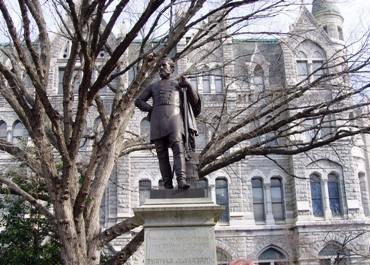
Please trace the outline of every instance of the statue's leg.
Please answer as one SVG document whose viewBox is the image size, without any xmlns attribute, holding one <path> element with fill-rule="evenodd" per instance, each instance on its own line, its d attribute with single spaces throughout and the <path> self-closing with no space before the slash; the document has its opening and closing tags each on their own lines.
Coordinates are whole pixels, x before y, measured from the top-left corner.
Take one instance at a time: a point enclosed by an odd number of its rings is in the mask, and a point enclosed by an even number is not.
<svg viewBox="0 0 370 265">
<path fill-rule="evenodd" d="M 160 139 L 154 141 L 155 146 L 159 163 L 159 166 L 165 189 L 173 189 L 172 178 L 173 178 L 173 174 L 171 168 L 171 166 L 169 160 L 168 148 L 167 141 L 164 140 L 166 139 Z"/>
<path fill-rule="evenodd" d="M 184 145 L 182 139 L 182 134 L 179 132 L 174 132 L 169 135 L 169 143 L 171 148 L 173 152 L 173 157 L 174 163 L 173 167 L 176 174 L 179 189 L 186 189 L 190 188 L 190 185 L 186 183 L 186 169 Z"/>
</svg>

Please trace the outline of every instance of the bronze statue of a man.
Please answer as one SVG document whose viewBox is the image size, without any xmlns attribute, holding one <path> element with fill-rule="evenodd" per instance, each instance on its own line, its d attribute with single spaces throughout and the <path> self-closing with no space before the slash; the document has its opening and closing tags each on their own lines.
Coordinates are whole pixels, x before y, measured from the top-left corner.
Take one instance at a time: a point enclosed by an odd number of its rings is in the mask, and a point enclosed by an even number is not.
<svg viewBox="0 0 370 265">
<path fill-rule="evenodd" d="M 201 108 L 201 101 L 199 95 L 194 89 L 186 78 L 182 77 L 178 81 L 171 79 L 175 67 L 174 62 L 168 58 L 162 58 L 159 64 L 159 73 L 161 80 L 153 83 L 147 87 L 135 101 L 135 105 L 142 111 L 149 112 L 150 122 L 150 140 L 154 143 L 156 150 L 163 182 L 166 189 L 173 189 L 172 179 L 173 173 L 170 165 L 168 148 L 171 148 L 173 152 L 173 171 L 175 172 L 179 189 L 187 189 L 191 186 L 186 183 L 186 176 L 185 147 L 184 143 L 194 150 L 194 139 L 190 137 L 197 133 L 195 118 L 200 114 Z M 147 102 L 151 97 L 153 100 L 153 106 L 149 105 Z M 185 142 L 185 140 L 191 138 L 192 142 Z"/>
</svg>

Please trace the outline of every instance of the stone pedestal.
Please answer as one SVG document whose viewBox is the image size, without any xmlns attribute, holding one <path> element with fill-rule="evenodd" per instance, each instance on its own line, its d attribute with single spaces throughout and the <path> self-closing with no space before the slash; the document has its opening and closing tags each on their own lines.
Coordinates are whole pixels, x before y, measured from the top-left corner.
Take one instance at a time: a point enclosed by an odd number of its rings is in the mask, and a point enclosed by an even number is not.
<svg viewBox="0 0 370 265">
<path fill-rule="evenodd" d="M 175 198 L 173 199 L 149 199 L 140 207 L 134 209 L 135 216 L 143 223 L 145 236 L 144 242 L 145 250 L 145 265 L 216 265 L 217 263 L 214 227 L 224 210 L 224 208 L 213 203 L 210 198 Z"/>
</svg>

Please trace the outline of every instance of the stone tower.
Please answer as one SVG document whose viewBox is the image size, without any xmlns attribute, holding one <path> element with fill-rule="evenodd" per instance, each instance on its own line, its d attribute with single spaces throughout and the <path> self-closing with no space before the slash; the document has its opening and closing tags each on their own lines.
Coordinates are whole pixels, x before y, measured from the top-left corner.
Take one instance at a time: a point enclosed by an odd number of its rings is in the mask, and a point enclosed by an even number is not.
<svg viewBox="0 0 370 265">
<path fill-rule="evenodd" d="M 332 40 L 339 40 L 343 41 L 343 32 L 342 28 L 343 24 L 343 18 L 334 0 L 313 0 L 312 9 L 312 14 L 320 25 L 322 25 L 324 29 L 328 34 Z"/>
</svg>

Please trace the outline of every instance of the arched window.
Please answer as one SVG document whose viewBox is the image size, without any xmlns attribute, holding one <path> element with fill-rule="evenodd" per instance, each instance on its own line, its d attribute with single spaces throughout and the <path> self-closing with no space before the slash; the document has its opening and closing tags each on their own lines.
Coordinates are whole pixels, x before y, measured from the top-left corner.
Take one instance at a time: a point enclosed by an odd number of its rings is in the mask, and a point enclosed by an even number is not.
<svg viewBox="0 0 370 265">
<path fill-rule="evenodd" d="M 306 40 L 301 43 L 297 48 L 297 54 L 296 58 L 297 68 L 297 83 L 304 82 L 301 84 L 306 84 L 313 81 L 317 79 L 324 74 L 325 70 L 323 66 L 325 61 L 325 53 L 323 49 L 313 42 Z"/>
<path fill-rule="evenodd" d="M 149 132 L 150 132 L 150 122 L 145 118 L 141 120 L 140 125 L 140 135 L 143 135 Z M 150 137 L 149 133 L 148 135 L 145 139 L 145 141 L 149 142 L 150 138 Z"/>
<path fill-rule="evenodd" d="M 348 250 L 340 244 L 336 242 L 332 241 L 327 244 L 319 253 L 319 257 L 320 257 L 319 261 L 319 265 L 329 265 L 334 264 L 343 265 L 348 264 L 347 261 L 347 257 L 345 256 L 349 255 Z"/>
<path fill-rule="evenodd" d="M 286 256 L 280 251 L 274 248 L 269 248 L 262 253 L 260 255 L 258 258 L 258 265 L 279 265 L 288 264 Z"/>
<path fill-rule="evenodd" d="M 13 126 L 12 141 L 13 144 L 18 144 L 25 140 L 27 136 L 25 130 L 24 126 L 20 121 L 16 121 Z"/>
<path fill-rule="evenodd" d="M 306 54 L 304 52 L 300 52 L 298 53 L 297 68 L 297 74 L 298 80 L 296 81 L 300 82 L 304 80 L 308 77 L 308 63 Z"/>
<path fill-rule="evenodd" d="M 330 208 L 333 215 L 341 215 L 340 193 L 339 188 L 339 183 L 338 178 L 337 176 L 333 174 L 329 174 L 328 177 L 328 189 Z"/>
<path fill-rule="evenodd" d="M 313 214 L 315 216 L 324 216 L 323 206 L 322 195 L 321 180 L 319 176 L 315 174 L 311 174 L 310 178 L 311 198 Z"/>
<path fill-rule="evenodd" d="M 218 248 L 216 249 L 217 259 L 217 265 L 228 265 L 231 259 L 231 256 L 226 252 L 222 249 Z"/>
<path fill-rule="evenodd" d="M 340 40 L 344 40 L 343 32 L 342 28 L 338 26 L 338 35 Z"/>
<path fill-rule="evenodd" d="M 260 65 L 257 65 L 254 70 L 253 83 L 255 87 L 257 95 L 258 94 L 264 94 L 265 92 L 264 72 Z"/>
<path fill-rule="evenodd" d="M 151 182 L 151 181 L 147 179 L 143 179 L 139 181 L 139 205 L 142 205 L 145 201 L 145 200 L 150 198 Z"/>
<path fill-rule="evenodd" d="M 229 208 L 228 187 L 227 180 L 223 178 L 217 178 L 216 181 L 216 204 L 220 205 L 221 206 L 225 206 L 225 209 L 221 217 L 218 222 L 225 223 L 229 222 Z"/>
<path fill-rule="evenodd" d="M 282 183 L 281 179 L 277 177 L 273 177 L 272 179 L 271 177 L 271 194 L 272 212 L 275 220 L 284 220 L 285 218 L 284 209 L 283 198 L 283 194 Z"/>
<path fill-rule="evenodd" d="M 312 68 L 313 80 L 315 80 L 317 79 L 324 74 L 323 63 L 324 61 L 323 56 L 320 52 L 316 51 L 313 53 L 312 64 Z"/>
<path fill-rule="evenodd" d="M 5 122 L 1 121 L 0 122 L 0 139 L 5 140 L 3 141 L 7 141 L 7 124 Z"/>
<path fill-rule="evenodd" d="M 253 203 L 253 207 L 254 217 L 255 221 L 265 221 L 264 199 L 263 184 L 262 179 L 260 178 L 254 178 L 251 180 L 252 184 Z"/>
<path fill-rule="evenodd" d="M 7 141 L 7 124 L 5 122 L 1 121 L 0 122 L 0 139 L 5 140 L 3 141 Z M 0 152 L 3 152 L 1 149 Z"/>
</svg>

